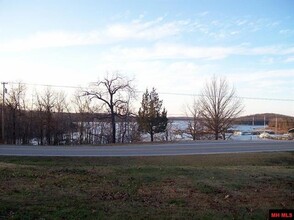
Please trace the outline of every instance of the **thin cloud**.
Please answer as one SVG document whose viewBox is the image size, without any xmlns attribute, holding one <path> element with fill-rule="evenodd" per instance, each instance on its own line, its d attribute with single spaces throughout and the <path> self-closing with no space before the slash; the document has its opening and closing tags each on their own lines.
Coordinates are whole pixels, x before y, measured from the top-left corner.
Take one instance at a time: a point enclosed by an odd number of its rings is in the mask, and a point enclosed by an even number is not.
<svg viewBox="0 0 294 220">
<path fill-rule="evenodd" d="M 294 56 L 290 57 L 289 57 L 284 60 L 285 63 L 290 63 L 294 62 Z"/>
<path fill-rule="evenodd" d="M 177 59 L 181 60 L 188 59 L 203 59 L 212 60 L 223 59 L 229 55 L 234 53 L 235 48 L 227 47 L 195 47 L 189 45 L 171 44 L 167 44 L 161 43 L 155 45 L 151 47 L 137 47 L 133 48 L 125 47 L 116 47 L 112 49 L 109 53 L 104 56 L 106 60 L 119 60 L 123 59 L 128 60 L 156 60 Z"/>
<path fill-rule="evenodd" d="M 280 31 L 279 29 L 279 34 L 287 36 L 291 36 L 294 35 L 294 30 L 290 29 L 281 29 Z"/>
<path fill-rule="evenodd" d="M 78 32 L 77 33 L 73 32 L 59 31 L 41 32 L 35 33 L 25 38 L 12 40 L 8 42 L 0 42 L 0 52 L 17 51 L 25 51 L 46 48 L 52 48 L 87 45 L 98 45 L 118 43 L 124 41 L 136 40 L 151 41 L 157 40 L 176 35 L 183 31 L 185 26 L 189 24 L 189 20 L 180 20 L 169 22 L 165 22 L 163 18 L 160 17 L 154 20 L 146 22 L 137 21 L 133 21 L 129 23 L 114 23 L 103 28 L 82 33 Z"/>
<path fill-rule="evenodd" d="M 106 61 L 113 60 L 123 60 L 127 61 L 142 60 L 183 60 L 187 59 L 218 60 L 224 59 L 230 56 L 238 55 L 253 56 L 281 56 L 294 54 L 294 48 L 289 48 L 273 46 L 265 47 L 250 47 L 242 46 L 220 47 L 202 47 L 189 45 L 177 44 L 158 43 L 150 47 L 114 47 L 109 51 L 106 52 L 103 56 Z M 274 61 L 274 58 L 271 60 Z"/>
<path fill-rule="evenodd" d="M 183 20 L 163 23 L 161 18 L 154 21 L 142 23 L 143 22 L 133 22 L 129 24 L 117 24 L 108 26 L 105 32 L 105 36 L 113 40 L 117 39 L 120 40 L 157 40 L 178 34 L 183 31 L 183 27 L 187 25 L 190 21 L 185 21 Z"/>
<path fill-rule="evenodd" d="M 56 47 L 64 47 L 80 45 L 97 44 L 101 43 L 102 39 L 99 37 L 99 33 L 95 32 L 95 31 L 87 33 L 72 33 L 61 31 L 55 31 L 51 32 L 40 32 L 23 39 L 17 39 L 6 43 L 0 44 L 0 51 L 9 52 L 25 51 L 37 49 Z"/>
<path fill-rule="evenodd" d="M 184 34 L 193 34 L 192 32 L 212 39 L 227 40 L 233 37 L 237 37 L 253 29 L 260 28 L 270 21 L 260 19 L 256 21 L 250 21 L 247 19 L 229 20 L 225 21 L 219 20 L 204 21 L 200 19 L 184 19 L 180 20 L 166 21 L 164 17 L 159 17 L 155 19 L 147 21 L 143 21 L 144 15 L 138 17 L 140 18 L 126 23 L 113 23 L 104 27 L 86 32 L 51 31 L 45 32 L 38 32 L 24 38 L 16 39 L 6 42 L 0 42 L 0 52 L 15 51 L 27 51 L 36 49 L 91 45 L 96 45 L 115 44 L 123 42 L 139 41 L 143 41 L 155 42 L 160 40 L 169 39 L 174 36 L 184 36 Z M 233 48 L 238 51 L 243 51 L 243 54 L 255 54 L 255 55 L 268 53 L 270 54 L 281 53 L 280 48 L 272 47 L 264 47 L 251 49 L 243 48 Z M 226 57 L 230 54 L 234 54 L 236 52 L 229 52 L 232 48 L 218 48 L 217 53 L 212 59 L 218 59 Z M 208 52 L 204 51 L 200 48 L 197 49 L 195 57 L 198 57 L 197 51 L 201 51 L 205 54 L 210 53 L 211 48 L 207 47 Z M 284 54 L 290 54 L 294 52 L 284 52 Z M 204 57 L 212 57 L 210 56 L 204 55 Z M 277 22 L 272 21 L 275 25 Z M 185 55 L 181 55 L 181 57 L 185 57 Z"/>
<path fill-rule="evenodd" d="M 235 19 L 224 18 L 218 19 L 213 19 L 209 20 L 209 18 L 206 20 L 200 18 L 195 20 L 191 22 L 190 27 L 190 32 L 194 32 L 205 36 L 212 39 L 220 41 L 223 40 L 228 40 L 239 37 L 248 36 L 248 34 L 252 34 L 259 31 L 265 30 L 272 31 L 275 35 L 278 30 L 280 23 L 279 21 L 268 19 L 263 18 L 255 19 L 249 16 L 245 16 Z"/>
<path fill-rule="evenodd" d="M 284 69 L 282 70 L 278 69 L 274 69 L 276 70 L 252 71 L 244 72 L 240 72 L 238 75 L 234 74 L 230 74 L 228 75 L 231 80 L 237 82 L 241 85 L 246 85 L 250 84 L 251 86 L 254 85 L 260 88 L 270 84 L 274 86 L 276 87 L 267 87 L 265 91 L 269 92 L 270 91 L 276 91 L 277 93 L 277 88 L 282 91 L 283 90 L 288 87 L 284 85 L 286 85 L 291 83 L 294 73 L 294 69 Z M 249 85 L 248 88 L 252 88 Z M 282 85 L 281 85 L 283 82 L 283 87 Z M 291 79 L 290 81 L 288 80 Z"/>
</svg>

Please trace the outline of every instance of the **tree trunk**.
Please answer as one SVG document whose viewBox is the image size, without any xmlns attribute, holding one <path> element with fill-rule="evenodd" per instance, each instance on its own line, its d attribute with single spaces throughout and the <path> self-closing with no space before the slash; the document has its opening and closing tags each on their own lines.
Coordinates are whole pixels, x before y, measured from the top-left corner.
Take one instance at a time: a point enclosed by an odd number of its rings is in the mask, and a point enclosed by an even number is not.
<svg viewBox="0 0 294 220">
<path fill-rule="evenodd" d="M 13 112 L 13 136 L 12 134 L 13 138 L 13 143 L 15 146 L 16 142 L 16 113 L 14 109 Z"/>
<path fill-rule="evenodd" d="M 52 134 L 51 129 L 51 125 L 52 127 L 51 122 L 52 124 L 51 120 L 52 122 L 51 117 L 51 113 L 49 109 L 46 113 L 47 115 L 47 119 L 46 124 L 47 122 L 46 133 L 46 139 L 47 143 L 45 144 L 50 145 L 51 145 L 51 132 Z"/>
<path fill-rule="evenodd" d="M 83 138 L 84 134 L 83 133 L 84 127 L 83 120 L 80 125 L 80 131 L 79 144 L 83 144 Z"/>
<path fill-rule="evenodd" d="M 112 130 L 112 143 L 116 143 L 116 128 L 115 119 L 115 115 L 114 110 L 112 105 L 111 110 L 111 116 Z"/>
<path fill-rule="evenodd" d="M 41 125 L 40 134 L 40 139 L 41 145 L 44 145 L 43 140 L 43 125 Z"/>
<path fill-rule="evenodd" d="M 153 138 L 154 134 L 153 129 L 152 127 L 150 131 L 151 142 L 153 142 Z"/>
</svg>

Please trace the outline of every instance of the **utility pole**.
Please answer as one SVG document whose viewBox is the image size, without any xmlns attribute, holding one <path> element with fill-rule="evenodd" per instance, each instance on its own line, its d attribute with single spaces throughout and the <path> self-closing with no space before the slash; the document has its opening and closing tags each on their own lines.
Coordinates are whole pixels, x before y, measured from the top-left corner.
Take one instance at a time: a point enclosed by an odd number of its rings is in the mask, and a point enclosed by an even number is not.
<svg viewBox="0 0 294 220">
<path fill-rule="evenodd" d="M 5 93 L 7 93 L 7 89 L 5 88 L 5 84 L 9 84 L 7 82 L 3 82 L 1 83 L 3 87 L 2 102 L 2 141 L 5 145 L 6 141 L 5 143 L 5 133 L 4 129 L 5 129 L 4 115 L 5 99 Z"/>
</svg>

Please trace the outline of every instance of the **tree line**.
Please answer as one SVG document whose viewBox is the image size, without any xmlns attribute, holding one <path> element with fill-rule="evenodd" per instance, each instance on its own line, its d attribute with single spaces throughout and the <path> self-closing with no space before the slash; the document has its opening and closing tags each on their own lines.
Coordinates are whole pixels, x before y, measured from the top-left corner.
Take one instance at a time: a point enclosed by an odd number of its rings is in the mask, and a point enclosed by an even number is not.
<svg viewBox="0 0 294 220">
<path fill-rule="evenodd" d="M 4 122 L 4 136 L 1 135 L 1 142 L 9 144 L 29 144 L 48 145 L 71 144 L 92 144 L 125 143 L 140 141 L 141 133 L 147 133 L 150 137 L 150 141 L 154 141 L 154 134 L 166 132 L 168 128 L 168 112 L 164 107 L 155 88 L 143 92 L 140 109 L 136 111 L 132 105 L 137 98 L 133 81 L 124 76 L 117 74 L 107 74 L 103 79 L 91 84 L 85 89 L 78 89 L 69 99 L 64 92 L 56 91 L 49 86 L 41 93 L 36 91 L 31 100 L 28 100 L 26 85 L 21 83 L 13 84 L 7 93 L 3 90 L 5 98 L 0 111 L 4 111 L 4 121 L 1 117 L 1 126 Z M 236 97 L 235 89 L 230 87 L 225 79 L 214 77 L 204 86 L 200 98 L 187 106 L 186 114 L 190 119 L 188 125 L 187 132 L 195 140 L 199 139 L 206 134 L 213 135 L 214 139 L 225 138 L 225 133 L 231 126 L 234 120 L 241 112 L 243 108 L 242 101 Z"/>
</svg>

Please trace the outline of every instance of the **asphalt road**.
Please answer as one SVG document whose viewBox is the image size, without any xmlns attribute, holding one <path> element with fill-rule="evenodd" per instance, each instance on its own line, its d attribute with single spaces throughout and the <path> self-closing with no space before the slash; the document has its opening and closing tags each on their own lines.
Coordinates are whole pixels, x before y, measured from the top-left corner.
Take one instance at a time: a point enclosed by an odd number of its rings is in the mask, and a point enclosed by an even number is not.
<svg viewBox="0 0 294 220">
<path fill-rule="evenodd" d="M 274 141 L 269 140 L 265 141 L 229 141 L 189 142 L 175 143 L 153 144 L 144 144 L 105 146 L 33 146 L 11 145 L 0 145 L 0 155 L 27 156 L 56 156 L 75 157 L 73 156 L 82 157 L 97 157 L 120 156 L 153 156 L 176 155 L 185 155 L 208 154 L 236 153 L 255 152 L 291 151 L 294 151 L 294 141 Z"/>
</svg>

